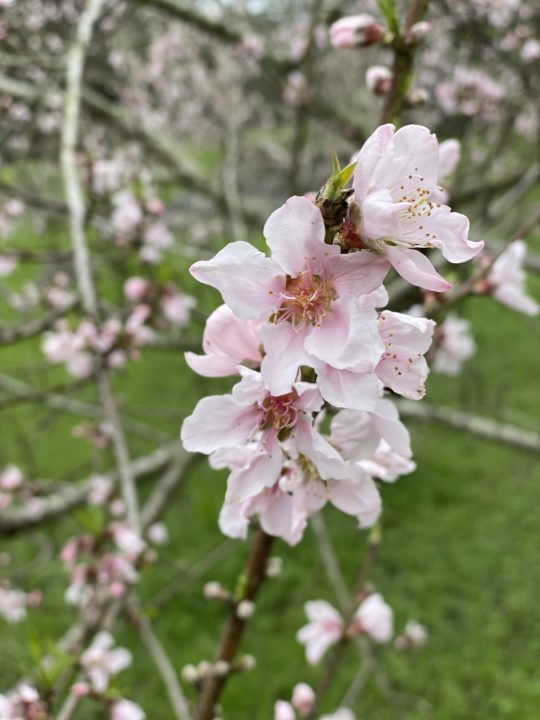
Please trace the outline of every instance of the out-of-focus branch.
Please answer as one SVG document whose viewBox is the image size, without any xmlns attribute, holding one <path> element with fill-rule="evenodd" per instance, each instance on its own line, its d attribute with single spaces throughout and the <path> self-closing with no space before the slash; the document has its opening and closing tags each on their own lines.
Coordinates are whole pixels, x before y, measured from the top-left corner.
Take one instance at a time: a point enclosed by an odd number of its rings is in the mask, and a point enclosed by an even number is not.
<svg viewBox="0 0 540 720">
<path fill-rule="evenodd" d="M 187 453 L 178 442 L 173 448 L 170 466 L 160 479 L 156 484 L 141 513 L 141 519 L 142 525 L 145 529 L 159 518 L 167 506 L 179 483 L 185 475 L 190 467 L 192 466 L 199 460 L 200 456 Z"/>
<path fill-rule="evenodd" d="M 70 231 L 77 283 L 84 310 L 89 315 L 95 317 L 98 312 L 97 297 L 93 279 L 89 251 L 85 235 L 85 205 L 76 162 L 76 149 L 78 137 L 81 103 L 82 80 L 86 54 L 91 41 L 94 26 L 104 5 L 104 0 L 89 0 L 80 18 L 75 39 L 68 53 L 66 61 L 66 86 L 64 102 L 64 119 L 61 138 L 61 163 L 67 202 L 69 207 Z M 111 426 L 113 443 L 128 520 L 134 530 L 140 533 L 140 521 L 137 494 L 131 470 L 127 444 L 107 369 L 102 369 L 97 380 L 105 416 Z"/>
<path fill-rule="evenodd" d="M 149 619 L 145 616 L 140 616 L 137 620 L 138 627 L 143 641 L 162 679 L 170 701 L 170 705 L 173 711 L 174 717 L 178 720 L 190 720 L 191 717 L 185 697 L 181 687 L 175 670 L 161 643 L 155 633 Z"/>
<path fill-rule="evenodd" d="M 0 180 L 0 192 L 11 197 L 16 197 L 21 199 L 28 205 L 44 210 L 51 213 L 65 215 L 68 211 L 67 203 L 45 195 L 37 194 L 27 189 L 12 185 Z"/>
<path fill-rule="evenodd" d="M 75 300 L 65 307 L 60 309 L 54 309 L 44 316 L 15 326 L 0 328 L 0 346 L 5 346 L 40 335 L 44 331 L 52 327 L 57 320 L 64 316 L 78 305 L 78 300 Z"/>
<path fill-rule="evenodd" d="M 19 507 L 11 507 L 0 512 L 0 534 L 5 535 L 14 534 L 30 528 L 37 527 L 53 520 L 63 515 L 70 510 L 87 502 L 93 486 L 92 478 L 90 477 L 80 483 L 67 485 L 43 499 L 39 506 L 34 505 L 30 507 L 23 505 Z M 151 453 L 136 459 L 131 463 L 130 470 L 134 478 L 138 480 L 159 470 L 170 462 L 178 448 L 178 443 L 173 443 L 162 447 Z M 118 482 L 118 472 L 113 472 L 105 476 L 113 483 Z"/>
<path fill-rule="evenodd" d="M 424 402 L 418 404 L 413 401 L 401 400 L 396 403 L 401 414 L 407 417 L 430 422 L 435 421 L 454 428 L 471 433 L 484 439 L 505 444 L 518 449 L 536 453 L 540 453 L 540 433 L 529 431 L 510 424 L 499 423 L 491 419 L 468 413 L 464 411 L 451 408 L 431 405 Z"/>
</svg>

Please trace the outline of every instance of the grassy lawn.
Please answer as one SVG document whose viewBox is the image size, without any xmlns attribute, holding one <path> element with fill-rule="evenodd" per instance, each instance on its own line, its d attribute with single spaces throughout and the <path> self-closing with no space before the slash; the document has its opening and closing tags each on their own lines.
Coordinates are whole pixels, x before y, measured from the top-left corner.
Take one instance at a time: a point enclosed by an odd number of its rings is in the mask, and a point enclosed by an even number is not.
<svg viewBox="0 0 540 720">
<path fill-rule="evenodd" d="M 537 520 L 540 503 L 540 468 L 536 457 L 436 425 L 410 423 L 418 471 L 384 490 L 383 546 L 371 579 L 395 609 L 397 630 L 411 617 L 429 626 L 430 640 L 422 650 L 400 655 L 390 648 L 377 649 L 381 672 L 370 680 L 354 710 L 362 720 L 537 720 L 540 696 L 537 668 L 540 651 L 540 545 Z M 202 460 L 183 482 L 165 518 L 171 537 L 155 568 L 145 574 L 139 590 L 154 618 L 155 628 L 177 667 L 211 657 L 224 615 L 223 606 L 202 599 L 202 585 L 211 578 L 232 585 L 244 561 L 248 545 L 224 540 L 215 523 L 224 492 L 224 475 L 212 472 Z M 258 670 L 231 681 L 224 697 L 225 720 L 270 720 L 275 699 L 289 697 L 293 685 L 300 680 L 316 683 L 320 670 L 306 667 L 301 647 L 294 640 L 295 631 L 304 623 L 303 602 L 320 597 L 336 603 L 310 530 L 294 550 L 278 541 L 274 552 L 284 559 L 284 573 L 264 588 L 242 649 L 257 656 Z M 478 353 L 458 379 L 430 377 L 427 401 L 449 404 L 539 430 L 538 352 L 540 331 L 537 321 L 519 316 L 488 300 L 475 300 L 466 309 L 478 343 Z M 45 649 L 76 617 L 62 602 L 66 578 L 55 556 L 69 533 L 77 532 L 76 516 L 62 522 L 12 540 L 1 540 L 1 549 L 13 554 L 13 566 L 23 568 L 17 583 L 28 589 L 38 586 L 44 589 L 44 602 L 22 625 L 0 627 L 0 690 L 6 689 L 31 667 L 29 640 Z M 47 408 L 21 406 L 0 415 L 0 462 L 18 462 L 30 476 L 35 466 L 42 477 L 80 479 L 100 463 L 82 440 L 71 440 L 71 427 L 80 420 Z M 223 382 L 205 381 L 189 372 L 180 353 L 150 351 L 118 377 L 117 388 L 130 416 L 140 418 L 176 438 L 182 418 L 203 393 L 222 390 Z M 171 718 L 161 682 L 151 668 L 134 627 L 123 624 L 117 634 L 118 642 L 137 650 L 138 663 L 118 677 L 118 685 L 143 706 L 150 720 Z M 364 553 L 365 534 L 356 531 L 354 520 L 329 509 L 325 516 L 346 576 L 351 582 Z M 55 382 L 63 374 L 44 366 L 37 341 L 28 341 L 3 353 L 2 371 L 17 374 L 38 386 Z M 335 709 L 359 665 L 352 650 L 324 709 Z M 140 438 L 132 438 L 133 455 L 149 451 L 151 444 Z M 83 705 L 80 718 L 101 718 L 94 705 Z M 199 293 L 203 309 L 217 298 L 204 287 Z M 540 282 L 530 283 L 534 296 L 540 297 Z M 91 400 L 92 390 L 78 395 Z"/>
</svg>

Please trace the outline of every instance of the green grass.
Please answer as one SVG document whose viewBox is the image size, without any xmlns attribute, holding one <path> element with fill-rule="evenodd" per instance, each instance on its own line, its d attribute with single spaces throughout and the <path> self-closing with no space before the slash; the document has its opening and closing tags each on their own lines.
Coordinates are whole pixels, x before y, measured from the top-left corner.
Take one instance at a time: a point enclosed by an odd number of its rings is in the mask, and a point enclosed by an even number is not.
<svg viewBox="0 0 540 720">
<path fill-rule="evenodd" d="M 535 457 L 442 426 L 411 423 L 417 472 L 384 489 L 383 545 L 371 579 L 395 609 L 397 630 L 411 617 L 429 626 L 430 640 L 418 652 L 399 654 L 389 648 L 376 649 L 382 674 L 370 680 L 355 709 L 361 720 L 537 720 L 540 697 L 537 664 L 540 653 L 540 572 L 537 509 L 540 504 L 540 468 Z M 225 615 L 222 606 L 202 599 L 202 585 L 211 578 L 232 586 L 247 556 L 247 543 L 224 544 L 215 522 L 224 493 L 224 475 L 211 471 L 203 460 L 184 480 L 165 517 L 171 537 L 155 567 L 144 575 L 139 592 L 153 614 L 155 629 L 177 667 L 211 657 Z M 288 698 L 294 684 L 301 680 L 316 683 L 321 669 L 308 668 L 293 635 L 304 622 L 302 606 L 306 600 L 320 597 L 336 602 L 310 531 L 294 550 L 279 541 L 274 552 L 284 558 L 284 573 L 264 587 L 242 649 L 257 656 L 257 670 L 231 682 L 223 698 L 226 720 L 269 720 L 276 698 Z M 538 323 L 485 300 L 474 300 L 466 309 L 478 342 L 478 353 L 458 379 L 430 377 L 428 401 L 458 406 L 539 430 Z M 62 523 L 29 533 L 23 538 L 1 540 L 1 550 L 13 554 L 12 566 L 24 569 L 17 583 L 28 589 L 38 586 L 44 588 L 44 604 L 21 625 L 0 627 L 0 689 L 6 689 L 32 667 L 29 638 L 46 648 L 76 617 L 61 601 L 66 579 L 55 556 L 68 534 L 78 531 L 75 516 Z M 80 440 L 72 440 L 69 432 L 78 419 L 46 408 L 22 406 L 0 415 L 0 465 L 11 460 L 42 477 L 80 479 L 103 462 Z M 195 378 L 178 354 L 150 351 L 120 376 L 116 387 L 130 414 L 176 437 L 180 421 L 202 394 L 221 390 L 225 383 Z M 119 687 L 144 707 L 150 720 L 172 718 L 161 684 L 133 627 L 121 624 L 116 638 L 135 652 L 138 661 L 118 678 Z M 364 552 L 365 534 L 357 531 L 353 520 L 330 509 L 325 515 L 346 576 L 351 583 Z M 2 352 L 2 371 L 31 368 L 18 374 L 37 386 L 56 381 L 62 374 L 45 367 L 35 340 Z M 335 709 L 358 667 L 358 657 L 351 650 L 324 709 Z M 187 571 L 219 546 L 221 555 L 212 568 L 193 578 Z M 83 704 L 80 718 L 101 718 L 100 711 L 91 703 Z M 131 437 L 133 454 L 147 452 L 152 443 Z M 205 310 L 217 298 L 205 287 L 198 292 Z M 164 584 L 171 589 L 164 603 L 155 600 Z M 540 283 L 534 282 L 534 295 L 540 297 Z M 92 399 L 91 389 L 80 396 Z"/>
</svg>

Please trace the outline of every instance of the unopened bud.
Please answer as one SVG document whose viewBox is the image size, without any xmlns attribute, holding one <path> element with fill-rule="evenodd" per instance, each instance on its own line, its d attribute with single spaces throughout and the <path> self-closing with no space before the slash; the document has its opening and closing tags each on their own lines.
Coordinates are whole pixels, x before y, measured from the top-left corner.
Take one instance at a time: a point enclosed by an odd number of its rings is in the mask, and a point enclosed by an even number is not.
<svg viewBox="0 0 540 720">
<path fill-rule="evenodd" d="M 376 22 L 375 18 L 367 14 L 361 14 L 354 16 L 344 17 L 332 24 L 330 28 L 330 41 L 333 47 L 340 49 L 347 48 L 368 46 L 382 41 L 385 35 L 385 30 L 383 26 Z"/>
<path fill-rule="evenodd" d="M 228 593 L 219 582 L 215 581 L 210 581 L 205 584 L 203 588 L 203 595 L 208 599 L 219 599 L 223 600 L 228 598 Z"/>
<path fill-rule="evenodd" d="M 181 673 L 182 678 L 186 683 L 191 684 L 197 682 L 199 678 L 199 674 L 197 668 L 191 664 L 187 664 L 182 668 Z"/>
<path fill-rule="evenodd" d="M 255 609 L 255 605 L 252 601 L 248 600 L 242 600 L 237 606 L 236 610 L 236 614 L 239 619 L 245 620 L 250 618 L 254 613 Z"/>
<path fill-rule="evenodd" d="M 429 94 L 425 89 L 421 88 L 412 88 L 407 96 L 407 102 L 410 107 L 423 107 L 428 102 L 429 98 Z"/>
<path fill-rule="evenodd" d="M 206 661 L 201 661 L 197 667 L 197 671 L 199 678 L 205 678 L 210 674 L 212 670 L 212 666 L 210 662 Z"/>
<path fill-rule="evenodd" d="M 241 658 L 238 666 L 240 670 L 247 671 L 253 670 L 256 666 L 256 658 L 252 655 L 246 655 Z"/>
<path fill-rule="evenodd" d="M 214 665 L 214 671 L 217 676 L 222 677 L 226 677 L 230 672 L 230 664 L 223 660 L 218 660 Z"/>
<path fill-rule="evenodd" d="M 274 578 L 279 576 L 282 572 L 283 567 L 283 563 L 282 558 L 276 556 L 269 558 L 269 559 L 266 565 L 266 576 L 269 578 Z"/>
<path fill-rule="evenodd" d="M 430 22 L 424 21 L 413 24 L 408 33 L 408 37 L 409 41 L 413 42 L 417 42 L 431 32 L 432 26 Z"/>
<path fill-rule="evenodd" d="M 389 92 L 392 82 L 393 75 L 390 69 L 384 66 L 376 65 L 368 68 L 366 75 L 366 83 L 370 91 L 379 96 L 385 95 Z"/>
</svg>

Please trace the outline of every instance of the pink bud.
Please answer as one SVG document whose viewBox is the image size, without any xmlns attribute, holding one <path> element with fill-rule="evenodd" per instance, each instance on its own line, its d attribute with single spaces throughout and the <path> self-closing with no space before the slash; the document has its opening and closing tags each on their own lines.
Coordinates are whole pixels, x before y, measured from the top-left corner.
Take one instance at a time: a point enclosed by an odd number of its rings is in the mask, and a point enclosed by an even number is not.
<svg viewBox="0 0 540 720">
<path fill-rule="evenodd" d="M 409 30 L 408 36 L 411 41 L 416 42 L 420 40 L 424 37 L 431 32 L 432 27 L 430 23 L 426 21 L 416 22 Z"/>
<path fill-rule="evenodd" d="M 392 81 L 392 73 L 390 69 L 386 67 L 377 65 L 368 68 L 366 75 L 366 83 L 369 89 L 376 95 L 386 95 L 390 89 Z"/>
<path fill-rule="evenodd" d="M 71 688 L 71 693 L 78 697 L 83 697 L 89 694 L 90 690 L 89 684 L 85 682 L 79 682 L 74 684 Z"/>
<path fill-rule="evenodd" d="M 149 281 L 144 278 L 136 276 L 134 276 L 127 279 L 124 284 L 124 293 L 127 299 L 135 303 L 140 302 L 143 300 L 149 289 L 150 285 Z"/>
<path fill-rule="evenodd" d="M 341 49 L 359 46 L 366 46 L 374 44 L 381 41 L 384 35 L 384 29 L 371 15 L 365 14 L 341 18 L 330 27 L 330 40 L 333 47 Z"/>
<path fill-rule="evenodd" d="M 302 715 L 306 715 L 311 711 L 315 698 L 315 694 L 312 688 L 305 683 L 299 683 L 294 688 L 292 698 L 292 704 L 297 711 Z"/>
</svg>

